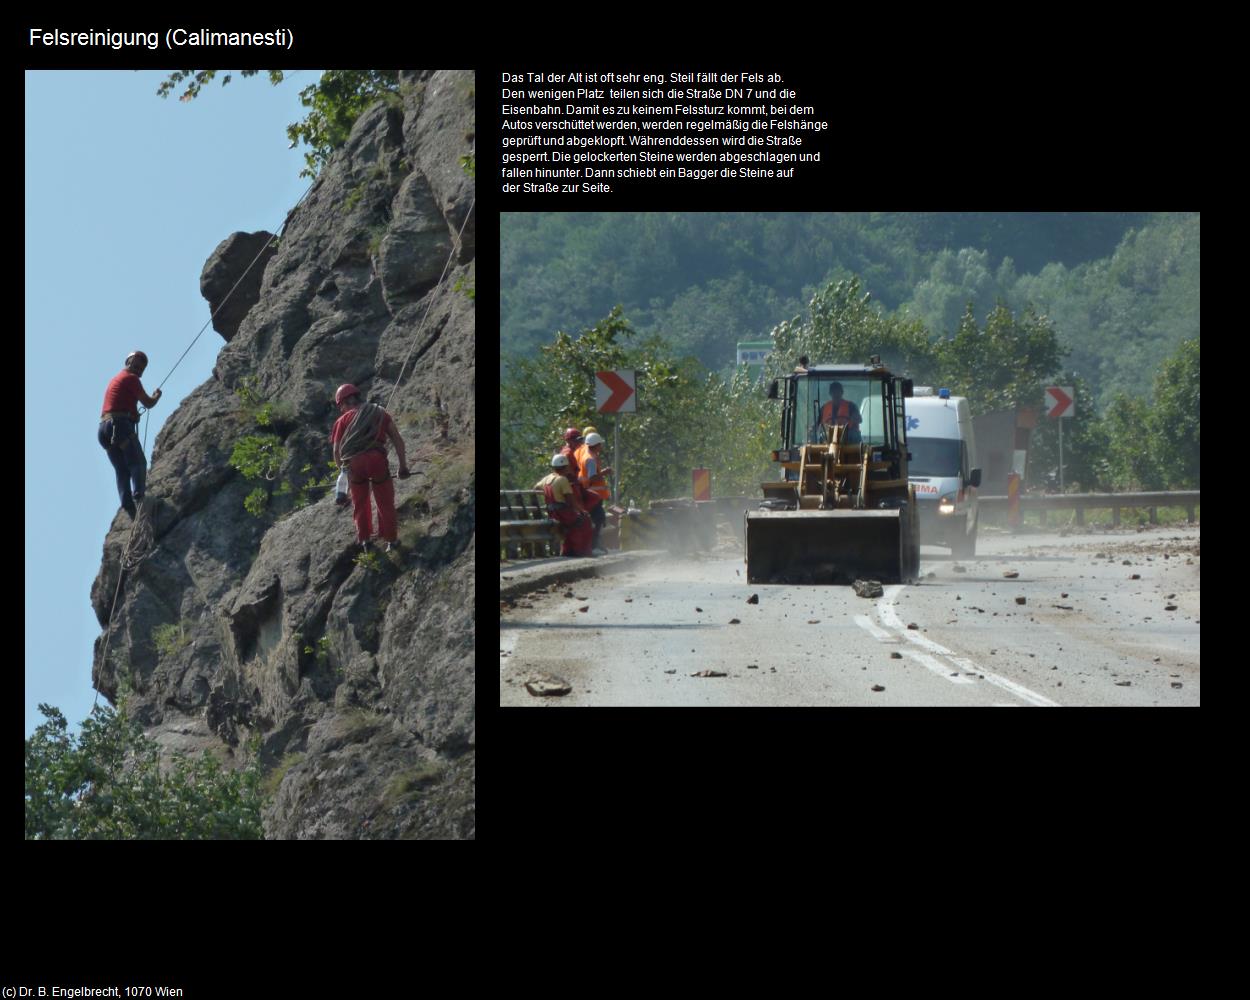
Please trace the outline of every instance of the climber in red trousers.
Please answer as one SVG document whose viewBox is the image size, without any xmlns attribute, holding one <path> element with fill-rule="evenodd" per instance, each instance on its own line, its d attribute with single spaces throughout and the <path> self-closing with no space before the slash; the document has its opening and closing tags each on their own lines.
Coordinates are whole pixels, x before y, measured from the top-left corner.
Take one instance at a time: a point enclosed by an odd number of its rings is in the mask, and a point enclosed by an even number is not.
<svg viewBox="0 0 1250 1000">
<path fill-rule="evenodd" d="M 410 475 L 403 441 L 391 416 L 378 404 L 363 401 L 358 388 L 351 384 L 344 384 L 336 391 L 335 402 L 341 414 L 334 426 L 331 436 L 335 464 L 347 472 L 358 542 L 367 550 L 372 530 L 370 491 L 377 502 L 380 537 L 387 542 L 387 552 L 398 545 L 394 492 L 386 447 L 387 440 L 394 444 L 399 461 L 399 478 L 406 478 Z"/>
</svg>

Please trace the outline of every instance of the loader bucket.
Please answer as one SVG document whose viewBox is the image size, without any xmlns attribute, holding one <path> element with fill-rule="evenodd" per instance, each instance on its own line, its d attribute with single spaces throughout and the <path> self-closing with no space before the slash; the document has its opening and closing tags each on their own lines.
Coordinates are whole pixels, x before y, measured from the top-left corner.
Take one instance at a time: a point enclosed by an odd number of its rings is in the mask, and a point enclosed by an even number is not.
<svg viewBox="0 0 1250 1000">
<path fill-rule="evenodd" d="M 747 575 L 749 583 L 802 584 L 847 584 L 863 577 L 887 583 L 914 582 L 918 575 L 919 551 L 913 511 L 905 506 L 900 509 L 863 511 L 849 510 L 748 511 L 746 515 L 746 549 Z"/>
</svg>

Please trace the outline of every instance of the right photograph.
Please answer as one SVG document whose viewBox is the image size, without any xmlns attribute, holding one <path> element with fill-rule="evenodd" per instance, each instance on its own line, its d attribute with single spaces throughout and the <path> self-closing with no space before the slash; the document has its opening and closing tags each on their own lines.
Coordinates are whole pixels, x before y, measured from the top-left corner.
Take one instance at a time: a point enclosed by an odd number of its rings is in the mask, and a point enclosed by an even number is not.
<svg viewBox="0 0 1250 1000">
<path fill-rule="evenodd" d="M 931 707 L 1194 706 L 1200 705 L 1200 213 L 1119 212 L 557 213 L 500 214 L 500 706 L 505 708 L 709 706 Z"/>
</svg>

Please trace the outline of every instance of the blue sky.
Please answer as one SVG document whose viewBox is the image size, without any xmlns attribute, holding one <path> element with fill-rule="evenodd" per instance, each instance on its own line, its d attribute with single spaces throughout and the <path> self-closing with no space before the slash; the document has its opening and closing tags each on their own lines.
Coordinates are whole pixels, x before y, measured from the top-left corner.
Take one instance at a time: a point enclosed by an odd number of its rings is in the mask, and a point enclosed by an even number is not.
<svg viewBox="0 0 1250 1000">
<path fill-rule="evenodd" d="M 189 103 L 155 96 L 163 71 L 31 71 L 25 74 L 25 387 L 29 401 L 25 430 L 25 735 L 42 721 L 36 706 L 44 701 L 59 707 L 75 729 L 88 714 L 95 694 L 90 681 L 92 643 L 100 631 L 90 604 L 90 586 L 100 565 L 104 538 L 118 505 L 113 471 L 95 436 L 105 386 L 132 349 L 143 349 L 151 359 L 143 384 L 153 392 L 210 316 L 198 284 L 203 264 L 217 245 L 234 231 L 277 230 L 310 181 L 299 177 L 303 153 L 289 148 L 284 126 L 304 116 L 297 94 L 321 73 L 305 69 L 274 88 L 263 74 L 221 86 L 218 78 Z M 162 400 L 146 419 L 148 455 L 164 420 L 193 389 L 209 377 L 223 339 L 210 327 L 166 383 Z"/>
</svg>

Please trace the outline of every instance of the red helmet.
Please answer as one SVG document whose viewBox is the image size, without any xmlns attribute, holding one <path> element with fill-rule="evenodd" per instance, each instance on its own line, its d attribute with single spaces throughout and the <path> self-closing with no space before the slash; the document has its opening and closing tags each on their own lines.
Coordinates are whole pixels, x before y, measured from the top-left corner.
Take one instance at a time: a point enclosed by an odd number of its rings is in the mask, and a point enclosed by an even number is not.
<svg viewBox="0 0 1250 1000">
<path fill-rule="evenodd" d="M 566 441 L 571 443 L 577 439 L 581 438 L 581 434 L 577 428 L 568 428 L 565 432 L 563 436 Z"/>
<path fill-rule="evenodd" d="M 352 384 L 347 383 L 340 386 L 336 392 L 335 399 L 336 405 L 341 405 L 343 401 L 355 395 L 359 395 L 359 389 Z"/>
<path fill-rule="evenodd" d="M 144 352 L 136 350 L 130 353 L 125 360 L 125 367 L 129 368 L 133 362 L 137 362 L 139 366 L 146 368 L 148 362 L 148 358 Z"/>
</svg>

